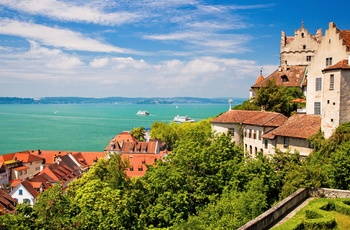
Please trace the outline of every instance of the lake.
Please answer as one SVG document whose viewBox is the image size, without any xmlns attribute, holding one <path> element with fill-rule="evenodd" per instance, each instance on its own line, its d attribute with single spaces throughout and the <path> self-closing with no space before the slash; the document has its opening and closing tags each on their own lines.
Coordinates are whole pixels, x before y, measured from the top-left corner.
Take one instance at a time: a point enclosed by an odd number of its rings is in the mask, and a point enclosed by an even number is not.
<svg viewBox="0 0 350 230">
<path fill-rule="evenodd" d="M 50 150 L 83 151 L 103 151 L 111 138 L 123 131 L 128 131 L 135 127 L 141 127 L 150 128 L 154 121 L 170 123 L 176 115 L 187 115 L 197 121 L 206 118 L 216 116 L 229 109 L 229 104 L 190 104 L 168 105 L 160 104 L 156 105 L 118 104 L 40 104 L 32 105 L 2 104 L 0 107 L 0 154 L 9 153 L 26 150 L 37 150 L 35 149 Z M 136 116 L 137 110 L 149 110 L 150 116 Z"/>
</svg>

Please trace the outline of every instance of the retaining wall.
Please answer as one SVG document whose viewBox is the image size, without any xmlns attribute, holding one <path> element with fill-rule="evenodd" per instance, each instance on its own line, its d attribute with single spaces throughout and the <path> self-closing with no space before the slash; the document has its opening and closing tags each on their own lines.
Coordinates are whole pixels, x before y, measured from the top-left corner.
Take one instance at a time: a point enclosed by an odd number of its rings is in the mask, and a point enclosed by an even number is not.
<svg viewBox="0 0 350 230">
<path fill-rule="evenodd" d="M 266 229 L 272 226 L 286 215 L 297 206 L 307 199 L 310 195 L 308 189 L 300 189 L 295 192 L 286 198 L 270 209 L 254 219 L 250 221 L 238 229 L 241 230 L 261 230 Z"/>
<path fill-rule="evenodd" d="M 261 230 L 268 229 L 271 227 L 293 210 L 296 207 L 308 198 L 311 197 L 339 198 L 350 198 L 350 190 L 343 190 L 324 188 L 319 188 L 317 189 L 300 189 L 295 192 L 264 213 L 239 228 L 239 230 Z"/>
</svg>

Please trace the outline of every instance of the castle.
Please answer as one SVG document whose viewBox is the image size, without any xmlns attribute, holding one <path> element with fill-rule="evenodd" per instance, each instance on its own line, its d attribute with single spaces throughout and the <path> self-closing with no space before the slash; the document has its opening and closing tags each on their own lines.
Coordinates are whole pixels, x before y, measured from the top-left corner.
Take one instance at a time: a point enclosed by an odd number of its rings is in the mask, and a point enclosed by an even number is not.
<svg viewBox="0 0 350 230">
<path fill-rule="evenodd" d="M 334 23 L 330 22 L 328 28 L 323 36 L 321 28 L 317 30 L 315 36 L 309 33 L 303 23 L 300 29 L 295 30 L 294 36 L 286 36 L 285 31 L 281 32 L 280 65 L 277 70 L 265 78 L 261 74 L 250 90 L 250 98 L 254 97 L 258 88 L 266 86 L 267 81 L 272 79 L 279 85 L 294 87 L 300 87 L 306 97 L 306 108 L 289 118 L 284 118 L 274 113 L 263 111 L 254 112 L 231 110 L 212 120 L 213 130 L 217 132 L 227 132 L 231 134 L 234 141 L 243 145 L 245 150 L 254 156 L 259 150 L 266 154 L 273 154 L 276 148 L 287 151 L 287 149 L 299 151 L 301 155 L 308 155 L 314 147 L 307 139 L 321 129 L 324 135 L 328 139 L 340 124 L 350 121 L 350 67 L 349 63 L 350 55 L 350 30 L 339 30 Z"/>
</svg>

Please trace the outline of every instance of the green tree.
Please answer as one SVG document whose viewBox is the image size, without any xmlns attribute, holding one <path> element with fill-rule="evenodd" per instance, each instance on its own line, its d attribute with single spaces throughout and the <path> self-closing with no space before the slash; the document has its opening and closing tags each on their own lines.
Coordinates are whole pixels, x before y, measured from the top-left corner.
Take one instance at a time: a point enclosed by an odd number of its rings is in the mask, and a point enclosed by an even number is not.
<svg viewBox="0 0 350 230">
<path fill-rule="evenodd" d="M 246 100 L 241 104 L 237 105 L 232 108 L 234 110 L 259 110 L 257 111 L 261 110 L 261 107 L 259 106 L 253 101 L 249 99 L 247 100 Z"/>
<path fill-rule="evenodd" d="M 97 179 L 104 182 L 108 183 L 111 188 L 115 189 L 119 189 L 123 190 L 124 188 L 128 188 L 130 181 L 126 174 L 126 170 L 129 166 L 129 160 L 122 158 L 120 154 L 115 154 L 113 153 L 108 155 L 110 159 L 100 159 L 96 162 L 94 166 L 92 166 L 88 172 L 84 174 L 81 178 L 70 183 L 67 190 L 67 194 L 71 197 L 75 197 L 77 189 L 83 186 L 90 181 Z"/>
<path fill-rule="evenodd" d="M 263 106 L 268 111 L 278 112 L 283 114 L 287 116 L 291 116 L 293 112 L 297 110 L 297 104 L 292 102 L 292 100 L 301 97 L 302 99 L 303 95 L 301 89 L 294 87 L 290 87 L 278 86 L 275 81 L 268 81 L 266 87 L 259 88 L 254 99 L 255 103 L 259 106 Z"/>
<path fill-rule="evenodd" d="M 130 132 L 130 134 L 138 140 L 141 141 L 145 141 L 145 128 L 143 127 L 135 127 L 137 128 L 133 128 Z"/>
<path fill-rule="evenodd" d="M 173 123 L 167 124 L 163 122 L 154 122 L 151 127 L 150 132 L 151 139 L 152 138 L 156 138 L 166 142 L 167 145 L 169 150 L 173 150 L 172 149 L 176 141 L 179 139 L 177 133 L 177 129 L 179 125 L 180 124 Z"/>
<path fill-rule="evenodd" d="M 61 184 L 56 184 L 55 186 L 40 194 L 37 198 L 36 204 L 33 209 L 36 216 L 35 223 L 38 228 L 46 227 L 44 229 L 71 229 L 72 222 L 71 221 L 72 216 L 74 216 L 74 208 L 68 196 L 64 195 L 63 193 Z"/>
<path fill-rule="evenodd" d="M 182 220 L 186 220 L 190 215 L 194 215 L 200 207 L 201 209 L 212 200 L 217 199 L 226 185 L 228 184 L 237 166 L 243 159 L 243 152 L 233 143 L 228 135 L 222 135 L 212 139 L 208 138 L 206 131 L 193 126 L 186 134 L 186 138 L 178 141 L 174 150 L 163 162 L 159 162 L 156 167 L 150 167 L 145 176 L 141 179 L 145 181 L 147 190 L 151 198 L 150 205 L 147 209 L 148 225 L 155 227 L 168 227 Z"/>
<path fill-rule="evenodd" d="M 0 215 L 0 229 L 5 230 L 19 229 L 28 230 L 35 229 L 35 221 L 36 217 L 34 212 L 32 206 L 28 204 L 18 204 L 16 207 L 16 214 L 10 214 Z"/>
</svg>

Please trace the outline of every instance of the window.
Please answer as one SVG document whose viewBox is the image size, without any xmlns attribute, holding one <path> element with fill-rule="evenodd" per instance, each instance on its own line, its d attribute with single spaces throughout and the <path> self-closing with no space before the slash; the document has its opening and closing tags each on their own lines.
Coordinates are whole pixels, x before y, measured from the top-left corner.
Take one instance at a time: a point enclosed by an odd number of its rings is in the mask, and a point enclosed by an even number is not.
<svg viewBox="0 0 350 230">
<path fill-rule="evenodd" d="M 282 82 L 288 82 L 289 81 L 287 76 L 285 75 L 284 75 L 280 78 L 282 78 Z"/>
<path fill-rule="evenodd" d="M 142 167 L 138 167 L 138 171 L 143 171 L 143 167 L 141 166 Z"/>
<path fill-rule="evenodd" d="M 268 140 L 266 138 L 264 141 L 264 146 L 266 150 L 268 147 Z"/>
<path fill-rule="evenodd" d="M 326 66 L 328 66 L 332 65 L 332 57 L 328 57 L 330 58 L 326 58 Z"/>
<path fill-rule="evenodd" d="M 232 137 L 234 137 L 234 128 L 228 128 L 228 134 Z"/>
<path fill-rule="evenodd" d="M 27 170 L 24 170 L 24 174 L 27 174 Z"/>
<path fill-rule="evenodd" d="M 262 131 L 258 131 L 258 139 L 261 140 L 262 138 Z"/>
<path fill-rule="evenodd" d="M 248 130 L 245 130 L 244 133 L 244 137 L 247 137 L 247 134 Z"/>
<path fill-rule="evenodd" d="M 314 102 L 314 114 L 316 115 L 320 115 L 321 113 L 321 103 L 319 102 Z"/>
<path fill-rule="evenodd" d="M 17 194 L 22 195 L 23 195 L 23 190 L 21 189 L 20 188 L 18 192 L 20 192 Z"/>
<path fill-rule="evenodd" d="M 21 171 L 19 171 L 19 175 L 21 176 L 23 172 Z"/>
<path fill-rule="evenodd" d="M 289 137 L 284 137 L 284 148 L 288 148 L 289 146 Z"/>
<path fill-rule="evenodd" d="M 133 167 L 131 167 L 130 166 L 129 171 L 134 171 Z"/>
<path fill-rule="evenodd" d="M 330 83 L 329 88 L 330 90 L 334 90 L 334 74 L 331 74 L 330 77 Z"/>
<path fill-rule="evenodd" d="M 30 199 L 23 199 L 23 203 L 28 204 L 30 204 Z"/>
<path fill-rule="evenodd" d="M 301 37 L 304 38 L 304 33 L 301 33 Z"/>
<path fill-rule="evenodd" d="M 248 137 L 251 138 L 252 130 L 250 128 L 249 130 L 248 133 L 249 131 Z"/>
<path fill-rule="evenodd" d="M 310 141 L 309 143 L 309 148 L 313 149 L 314 147 L 314 146 Z"/>
<path fill-rule="evenodd" d="M 320 91 L 322 87 L 322 78 L 316 78 L 316 91 Z"/>
<path fill-rule="evenodd" d="M 307 56 L 306 59 L 306 61 L 310 62 L 311 60 L 311 56 Z"/>
<path fill-rule="evenodd" d="M 303 49 L 306 49 L 306 45 L 303 45 Z"/>
<path fill-rule="evenodd" d="M 253 139 L 256 139 L 256 132 L 258 131 L 252 130 L 253 134 Z"/>
<path fill-rule="evenodd" d="M 40 170 L 40 167 L 36 167 L 35 170 L 38 171 Z"/>
</svg>

